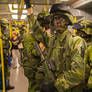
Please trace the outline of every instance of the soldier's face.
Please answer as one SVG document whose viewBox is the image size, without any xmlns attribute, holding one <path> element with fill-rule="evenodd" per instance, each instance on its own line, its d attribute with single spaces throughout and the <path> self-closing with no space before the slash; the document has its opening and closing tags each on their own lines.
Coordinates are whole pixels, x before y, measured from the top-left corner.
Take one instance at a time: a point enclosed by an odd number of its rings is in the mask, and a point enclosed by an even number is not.
<svg viewBox="0 0 92 92">
<path fill-rule="evenodd" d="M 55 30 L 58 31 L 59 30 L 64 31 L 66 28 L 67 21 L 66 20 L 64 17 L 65 16 L 59 15 L 55 15 L 53 19 L 53 25 Z"/>
</svg>

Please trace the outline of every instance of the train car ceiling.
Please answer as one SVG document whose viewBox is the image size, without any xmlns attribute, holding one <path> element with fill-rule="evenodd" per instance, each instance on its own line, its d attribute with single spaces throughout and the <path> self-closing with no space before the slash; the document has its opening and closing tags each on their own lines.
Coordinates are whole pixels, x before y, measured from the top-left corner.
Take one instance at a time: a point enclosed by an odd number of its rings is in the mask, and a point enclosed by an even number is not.
<svg viewBox="0 0 92 92">
<path fill-rule="evenodd" d="M 30 0 L 33 6 L 34 14 L 35 15 L 37 16 L 39 12 L 42 12 L 40 11 L 44 10 L 46 3 L 47 5 L 47 10 L 49 10 L 52 4 L 59 3 L 63 3 L 67 4 L 74 9 L 76 10 L 72 10 L 72 12 L 74 16 L 78 16 L 80 17 L 84 14 L 80 12 L 83 11 L 84 11 L 88 13 L 88 14 L 92 14 L 92 10 L 91 12 L 92 6 L 92 0 Z M 20 21 L 27 20 L 27 15 L 26 17 L 27 13 L 27 9 L 26 11 L 24 8 L 27 6 L 23 5 L 23 9 L 22 9 L 21 8 L 21 1 L 23 0 L 0 0 L 0 17 L 3 18 L 3 17 L 9 20 L 13 20 L 16 21 L 14 20 Z M 12 5 L 13 3 L 13 7 L 12 9 Z"/>
</svg>

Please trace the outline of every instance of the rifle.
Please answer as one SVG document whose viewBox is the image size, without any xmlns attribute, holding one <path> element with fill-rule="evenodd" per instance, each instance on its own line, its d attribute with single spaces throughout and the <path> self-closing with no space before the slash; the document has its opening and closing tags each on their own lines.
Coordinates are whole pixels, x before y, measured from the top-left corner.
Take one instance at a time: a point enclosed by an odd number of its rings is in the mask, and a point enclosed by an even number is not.
<svg viewBox="0 0 92 92">
<path fill-rule="evenodd" d="M 41 59 L 41 63 L 43 64 L 45 77 L 46 77 L 45 80 L 48 81 L 54 81 L 55 80 L 54 76 L 52 72 L 49 68 L 48 64 L 48 60 L 47 62 L 48 59 L 46 60 L 39 45 L 38 42 L 35 37 L 33 33 L 31 33 L 31 35 L 36 42 L 35 43 L 36 50 L 37 50 L 40 55 Z"/>
</svg>

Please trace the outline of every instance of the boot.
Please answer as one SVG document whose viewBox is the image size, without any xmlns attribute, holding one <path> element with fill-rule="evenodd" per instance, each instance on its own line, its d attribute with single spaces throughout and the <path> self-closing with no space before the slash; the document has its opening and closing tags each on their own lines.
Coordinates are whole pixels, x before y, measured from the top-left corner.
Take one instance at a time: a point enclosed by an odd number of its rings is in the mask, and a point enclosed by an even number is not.
<svg viewBox="0 0 92 92">
<path fill-rule="evenodd" d="M 8 85 L 6 88 L 6 90 L 10 90 L 16 88 L 14 86 Z"/>
<path fill-rule="evenodd" d="M 10 85 L 10 81 L 8 79 L 8 83 L 6 89 L 6 90 L 10 90 L 15 88 L 15 87 Z"/>
</svg>

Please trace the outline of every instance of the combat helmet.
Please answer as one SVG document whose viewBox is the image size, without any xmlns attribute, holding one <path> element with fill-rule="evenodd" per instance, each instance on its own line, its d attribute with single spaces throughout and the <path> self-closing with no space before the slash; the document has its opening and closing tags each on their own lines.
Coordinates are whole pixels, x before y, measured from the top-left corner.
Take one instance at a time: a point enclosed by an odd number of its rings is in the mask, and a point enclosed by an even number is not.
<svg viewBox="0 0 92 92">
<path fill-rule="evenodd" d="M 59 3 L 55 4 L 53 4 L 50 10 L 51 18 L 53 21 L 53 16 L 56 15 L 60 14 L 61 15 L 68 19 L 69 20 L 69 24 L 70 26 L 73 22 L 73 16 L 69 10 L 67 5 Z"/>
<path fill-rule="evenodd" d="M 8 23 L 9 23 L 7 19 L 3 18 L 0 18 L 0 22 L 1 26 L 8 28 Z"/>
<path fill-rule="evenodd" d="M 89 20 L 81 20 L 80 22 L 79 20 L 79 24 L 84 28 L 82 30 L 88 35 L 92 35 L 92 22 Z"/>
<path fill-rule="evenodd" d="M 80 36 L 81 37 L 87 41 L 85 42 L 90 42 L 92 39 L 92 22 L 88 20 L 82 20 L 77 23 L 74 23 L 73 26 L 73 28 L 77 30 L 76 34 Z"/>
<path fill-rule="evenodd" d="M 38 14 L 37 19 L 41 26 L 44 27 L 45 25 L 50 23 L 50 14 L 48 12 L 44 11 L 42 11 L 42 12 Z"/>
<path fill-rule="evenodd" d="M 9 33 L 8 26 L 9 28 L 8 20 L 4 18 L 0 18 L 0 22 L 2 34 L 7 35 L 9 35 Z"/>
</svg>

